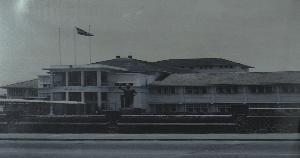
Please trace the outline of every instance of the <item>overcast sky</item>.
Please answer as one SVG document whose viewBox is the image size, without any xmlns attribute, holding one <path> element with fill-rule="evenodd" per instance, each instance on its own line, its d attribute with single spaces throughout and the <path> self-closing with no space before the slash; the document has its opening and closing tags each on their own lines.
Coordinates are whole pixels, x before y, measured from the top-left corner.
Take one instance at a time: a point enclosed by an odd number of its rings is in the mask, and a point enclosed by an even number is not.
<svg viewBox="0 0 300 158">
<path fill-rule="evenodd" d="M 91 24 L 91 33 L 95 35 L 91 38 L 92 56 L 92 62 L 111 59 L 118 55 L 125 57 L 130 55 L 139 60 L 154 61 L 175 58 L 223 58 L 255 67 L 252 71 L 300 71 L 300 0 L 294 0 L 16 0 L 12 1 L 2 0 L 0 4 L 0 66 L 1 70 L 0 85 L 4 85 L 26 80 L 37 78 L 37 75 L 45 74 L 44 68 L 59 64 L 59 26 L 61 30 L 61 60 L 64 65 L 74 64 L 74 28 L 78 27 L 88 31 Z M 76 35 L 77 64 L 89 64 L 89 38 L 84 36 Z"/>
</svg>

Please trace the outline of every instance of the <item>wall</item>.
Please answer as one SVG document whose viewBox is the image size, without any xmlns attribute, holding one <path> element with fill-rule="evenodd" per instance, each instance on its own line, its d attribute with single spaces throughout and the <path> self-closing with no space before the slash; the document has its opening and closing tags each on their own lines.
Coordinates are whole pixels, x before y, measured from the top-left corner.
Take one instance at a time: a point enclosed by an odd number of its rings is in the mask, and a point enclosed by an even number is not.
<svg viewBox="0 0 300 158">
<path fill-rule="evenodd" d="M 241 86 L 240 91 L 239 93 L 230 93 L 226 94 L 222 93 L 221 94 L 217 93 L 214 86 L 211 86 L 208 94 L 190 94 L 184 93 L 183 87 L 176 87 L 176 90 L 177 89 L 175 94 L 150 94 L 149 98 L 151 98 L 149 102 L 150 103 L 171 103 L 175 104 L 198 103 L 244 103 L 242 104 L 251 103 L 272 103 L 289 102 L 291 103 L 296 102 L 300 102 L 300 93 L 290 93 L 292 94 L 285 93 L 281 93 L 279 92 L 279 88 L 277 85 L 273 93 L 249 93 L 248 90 L 247 86 Z"/>
<path fill-rule="evenodd" d="M 79 69 L 74 69 L 73 67 L 72 71 L 81 71 L 81 82 L 82 82 L 81 86 L 57 86 L 55 87 L 51 86 L 50 90 L 51 94 L 51 98 L 53 101 L 53 93 L 58 92 L 66 92 L 66 100 L 69 100 L 69 92 L 80 92 L 82 97 L 80 101 L 85 102 L 84 97 L 85 92 L 98 92 L 98 107 L 104 104 L 112 109 L 117 109 L 121 108 L 121 104 L 120 97 L 123 93 L 118 87 L 115 83 L 133 83 L 133 88 L 138 92 L 134 99 L 134 104 L 133 106 L 137 108 L 141 108 L 145 109 L 147 104 L 147 98 L 148 92 L 146 85 L 152 82 L 159 76 L 155 73 L 141 74 L 143 73 L 134 73 L 118 72 L 107 70 L 108 69 L 103 70 L 87 69 L 83 70 Z M 83 86 L 84 80 L 84 71 L 97 71 L 97 86 Z M 101 85 L 101 71 L 107 72 L 107 83 Z M 101 94 L 103 92 L 107 93 L 107 101 L 102 103 Z M 68 72 L 71 70 L 67 69 L 65 70 L 60 70 L 57 72 Z M 68 73 L 66 73 L 66 83 L 68 80 Z M 50 71 L 51 75 L 52 73 L 57 71 Z M 50 76 L 51 80 L 54 78 Z"/>
</svg>

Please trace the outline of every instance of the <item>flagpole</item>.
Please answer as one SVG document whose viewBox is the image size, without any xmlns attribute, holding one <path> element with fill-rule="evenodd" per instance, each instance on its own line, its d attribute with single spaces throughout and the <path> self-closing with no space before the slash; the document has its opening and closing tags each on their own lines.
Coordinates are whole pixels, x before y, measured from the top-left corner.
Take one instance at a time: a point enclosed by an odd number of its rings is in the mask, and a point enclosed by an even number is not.
<svg viewBox="0 0 300 158">
<path fill-rule="evenodd" d="M 90 65 L 91 63 L 91 36 L 89 36 L 89 40 L 90 54 Z M 89 35 L 91 33 L 90 30 L 90 24 L 89 27 Z"/>
<path fill-rule="evenodd" d="M 75 39 L 76 33 L 76 27 L 74 30 L 74 60 L 76 66 L 76 37 Z"/>
<path fill-rule="evenodd" d="M 60 62 L 60 66 L 61 64 L 61 43 L 60 30 L 60 26 L 59 28 L 59 50 Z"/>
</svg>

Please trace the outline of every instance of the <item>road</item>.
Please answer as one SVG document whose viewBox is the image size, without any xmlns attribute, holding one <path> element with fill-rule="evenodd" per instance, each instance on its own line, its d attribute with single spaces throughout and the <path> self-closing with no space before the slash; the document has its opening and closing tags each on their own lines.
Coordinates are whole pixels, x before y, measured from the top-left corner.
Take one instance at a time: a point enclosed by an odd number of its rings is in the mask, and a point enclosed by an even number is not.
<svg viewBox="0 0 300 158">
<path fill-rule="evenodd" d="M 19 158 L 23 157 L 38 158 L 42 157 L 45 158 L 80 158 L 87 157 L 85 158 L 100 157 L 120 157 L 124 158 L 141 157 L 147 158 L 158 157 L 166 158 L 183 157 L 196 157 L 225 158 L 242 157 L 246 158 L 250 157 L 259 158 L 296 158 L 300 157 L 300 141 L 239 141 L 235 140 L 227 141 L 229 140 L 215 141 L 208 140 L 200 141 L 167 141 L 151 140 L 145 141 L 145 140 L 121 141 L 117 140 L 109 141 L 105 140 L 97 141 L 88 140 L 78 141 L 62 141 L 52 140 L 44 141 L 34 140 L 30 141 L 18 140 L 0 140 L 0 157 L 3 158 L 9 157 L 10 158 Z"/>
</svg>

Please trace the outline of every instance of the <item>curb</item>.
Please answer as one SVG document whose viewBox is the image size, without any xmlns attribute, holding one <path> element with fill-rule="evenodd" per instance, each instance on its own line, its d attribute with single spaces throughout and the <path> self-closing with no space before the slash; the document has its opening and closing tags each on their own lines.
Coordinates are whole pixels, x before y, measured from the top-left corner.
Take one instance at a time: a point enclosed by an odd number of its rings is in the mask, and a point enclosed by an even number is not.
<svg viewBox="0 0 300 158">
<path fill-rule="evenodd" d="M 30 138 L 0 138 L 0 140 L 4 140 L 19 141 L 300 141 L 300 139 L 154 139 L 156 138 L 152 139 L 62 139 L 48 139 Z"/>
</svg>

